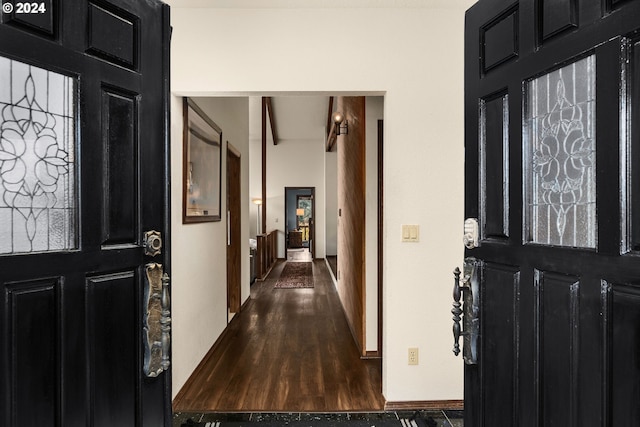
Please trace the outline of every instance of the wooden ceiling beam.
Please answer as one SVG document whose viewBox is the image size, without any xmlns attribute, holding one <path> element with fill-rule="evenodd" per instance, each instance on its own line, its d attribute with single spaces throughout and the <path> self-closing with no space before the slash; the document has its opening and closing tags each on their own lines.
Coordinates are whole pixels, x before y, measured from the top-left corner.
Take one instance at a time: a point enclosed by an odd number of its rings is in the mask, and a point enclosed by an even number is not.
<svg viewBox="0 0 640 427">
<path fill-rule="evenodd" d="M 327 123 L 327 139 L 330 136 L 333 123 L 332 118 L 333 113 L 334 97 L 330 95 L 329 100 L 328 110 Z"/>
<path fill-rule="evenodd" d="M 272 134 L 273 142 L 274 146 L 278 144 L 278 139 L 276 127 L 276 123 L 275 116 L 273 111 L 272 102 L 272 98 L 270 97 L 265 97 L 266 105 L 270 123 Z"/>
<path fill-rule="evenodd" d="M 337 141 L 336 128 L 334 123 L 332 123 L 329 132 L 327 139 L 326 152 L 330 152 L 334 149 L 333 148 Z"/>
<path fill-rule="evenodd" d="M 326 152 L 331 152 L 337 140 L 337 136 L 336 133 L 335 124 L 332 119 L 334 102 L 334 97 L 330 95 L 329 100 L 328 112 L 327 123 L 327 137 Z"/>
</svg>

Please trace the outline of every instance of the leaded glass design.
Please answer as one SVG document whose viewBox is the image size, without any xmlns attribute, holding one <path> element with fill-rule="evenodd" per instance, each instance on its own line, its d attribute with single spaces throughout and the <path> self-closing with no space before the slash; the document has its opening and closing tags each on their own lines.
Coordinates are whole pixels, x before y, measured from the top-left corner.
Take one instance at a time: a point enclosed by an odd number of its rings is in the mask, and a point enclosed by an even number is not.
<svg viewBox="0 0 640 427">
<path fill-rule="evenodd" d="M 77 247 L 77 205 L 76 201 L 74 100 L 75 82 L 73 78 L 0 56 L 0 254 L 9 254 L 69 250 Z"/>
<path fill-rule="evenodd" d="M 524 174 L 525 188 L 526 235 L 529 242 L 551 245 L 588 248 L 595 248 L 597 242 L 595 163 L 595 101 L 595 56 L 592 55 L 526 83 L 525 113 L 523 134 L 525 155 Z"/>
</svg>

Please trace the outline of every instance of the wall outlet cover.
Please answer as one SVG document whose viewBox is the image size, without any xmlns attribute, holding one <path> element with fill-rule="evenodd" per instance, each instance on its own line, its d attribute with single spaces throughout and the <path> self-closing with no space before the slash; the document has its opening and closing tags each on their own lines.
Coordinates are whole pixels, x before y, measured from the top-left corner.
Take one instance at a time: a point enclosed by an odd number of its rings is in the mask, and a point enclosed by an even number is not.
<svg viewBox="0 0 640 427">
<path fill-rule="evenodd" d="M 418 352 L 418 348 L 409 348 L 408 351 L 408 364 L 411 365 L 418 365 L 419 363 Z"/>
</svg>

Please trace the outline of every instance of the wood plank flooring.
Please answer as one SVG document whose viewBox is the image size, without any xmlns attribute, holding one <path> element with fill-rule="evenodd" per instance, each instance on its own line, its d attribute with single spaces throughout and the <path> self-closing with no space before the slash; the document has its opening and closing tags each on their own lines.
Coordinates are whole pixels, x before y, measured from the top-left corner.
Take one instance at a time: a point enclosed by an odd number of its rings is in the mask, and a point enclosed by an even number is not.
<svg viewBox="0 0 640 427">
<path fill-rule="evenodd" d="M 174 412 L 312 412 L 383 411 L 385 402 L 381 392 L 381 360 L 361 360 L 351 334 L 324 260 L 313 261 L 314 289 L 273 289 L 285 262 L 279 261 L 267 279 L 252 285 L 251 300 L 244 310 L 231 322 L 221 341 L 209 353 L 174 401 Z"/>
</svg>

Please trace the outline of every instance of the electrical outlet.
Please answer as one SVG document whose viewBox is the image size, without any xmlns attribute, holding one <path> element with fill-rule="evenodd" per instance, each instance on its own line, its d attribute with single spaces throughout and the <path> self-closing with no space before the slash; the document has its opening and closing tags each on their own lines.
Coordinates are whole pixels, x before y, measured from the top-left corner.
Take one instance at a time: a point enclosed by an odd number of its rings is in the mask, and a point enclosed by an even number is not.
<svg viewBox="0 0 640 427">
<path fill-rule="evenodd" d="M 419 364 L 418 353 L 418 348 L 409 348 L 408 351 L 408 365 L 417 365 Z"/>
</svg>

